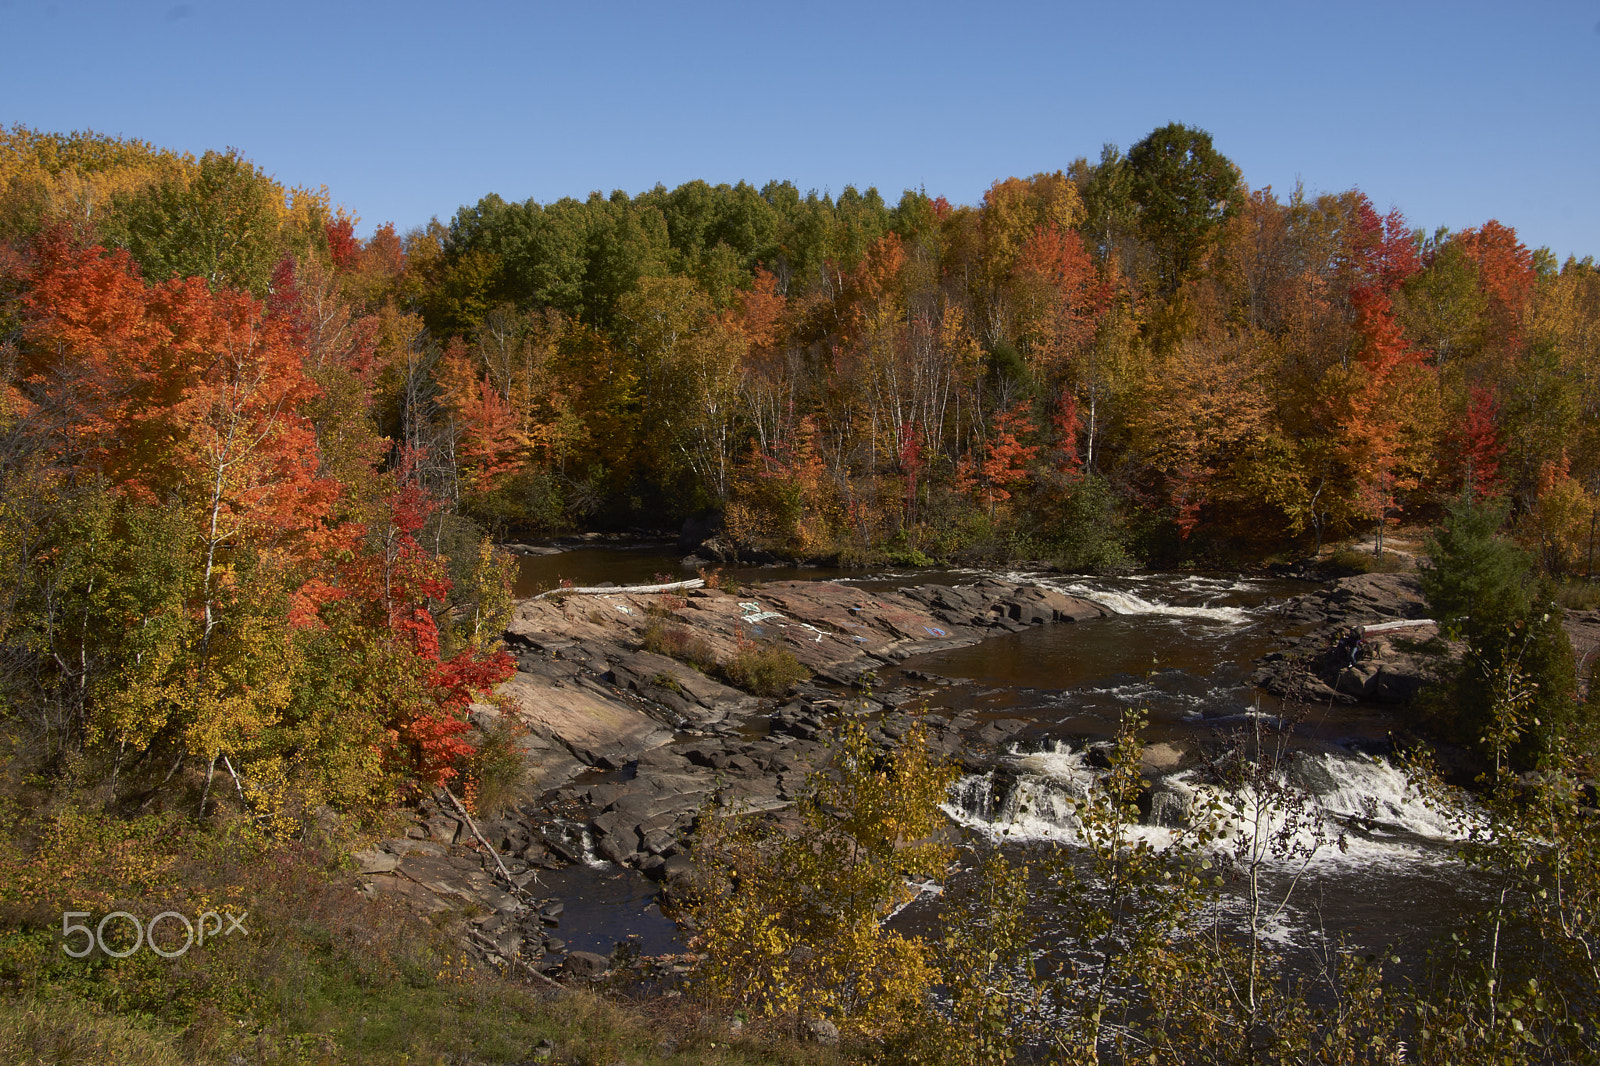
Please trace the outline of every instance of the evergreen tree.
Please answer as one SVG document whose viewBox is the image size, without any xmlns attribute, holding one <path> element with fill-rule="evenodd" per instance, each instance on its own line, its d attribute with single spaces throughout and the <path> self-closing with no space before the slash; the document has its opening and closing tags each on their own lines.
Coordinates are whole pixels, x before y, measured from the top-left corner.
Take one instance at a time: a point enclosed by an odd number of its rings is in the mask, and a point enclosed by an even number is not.
<svg viewBox="0 0 1600 1066">
<path fill-rule="evenodd" d="M 1562 626 L 1562 612 L 1535 574 L 1531 555 L 1498 534 L 1508 511 L 1505 501 L 1474 503 L 1467 495 L 1451 509 L 1447 522 L 1429 544 L 1429 564 L 1421 574 L 1425 596 L 1447 633 L 1466 641 L 1466 652 L 1437 712 L 1450 734 L 1483 753 L 1503 754 L 1515 770 L 1545 765 L 1564 744 L 1587 744 L 1592 727 L 1587 714 L 1580 715 L 1573 650 Z M 1525 714 L 1513 722 L 1497 721 L 1496 704 L 1506 702 L 1505 686 L 1509 678 L 1526 678 Z"/>
</svg>

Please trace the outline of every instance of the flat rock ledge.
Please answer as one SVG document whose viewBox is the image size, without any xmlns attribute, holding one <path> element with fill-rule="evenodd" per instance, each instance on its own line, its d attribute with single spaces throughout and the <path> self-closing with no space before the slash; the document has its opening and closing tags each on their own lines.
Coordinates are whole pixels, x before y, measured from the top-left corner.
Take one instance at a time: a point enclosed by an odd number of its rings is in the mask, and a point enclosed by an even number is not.
<svg viewBox="0 0 1600 1066">
<path fill-rule="evenodd" d="M 926 585 L 881 593 L 838 582 L 778 582 L 736 592 L 711 588 L 556 597 L 520 603 L 505 638 L 518 663 L 518 674 L 500 690 L 519 704 L 533 739 L 527 769 L 540 789 L 558 788 L 588 767 L 617 769 L 676 739 L 732 730 L 744 736 L 773 714 L 772 705 L 734 688 L 683 659 L 725 663 L 753 643 L 771 643 L 790 651 L 818 682 L 871 688 L 879 668 L 916 654 L 969 645 L 996 634 L 1048 623 L 1095 619 L 1110 613 L 1098 604 L 1047 589 L 990 578 L 965 587 Z M 676 658 L 643 650 L 647 630 L 671 646 L 689 653 Z M 811 685 L 793 690 L 801 700 L 835 700 L 835 694 Z"/>
</svg>

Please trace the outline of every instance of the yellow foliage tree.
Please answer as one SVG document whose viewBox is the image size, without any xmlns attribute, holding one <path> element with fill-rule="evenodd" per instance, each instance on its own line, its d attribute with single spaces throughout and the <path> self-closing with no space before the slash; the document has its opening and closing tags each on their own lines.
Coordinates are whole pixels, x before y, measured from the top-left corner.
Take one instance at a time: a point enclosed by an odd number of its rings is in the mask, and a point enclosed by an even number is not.
<svg viewBox="0 0 1600 1066">
<path fill-rule="evenodd" d="M 1600 514 L 1600 497 L 1589 491 L 1571 474 L 1567 458 L 1545 462 L 1539 474 L 1537 506 L 1526 518 L 1523 531 L 1531 538 L 1536 538 L 1546 570 L 1553 575 L 1588 573 L 1592 568 L 1597 519 Z"/>
<path fill-rule="evenodd" d="M 1216 500 L 1221 474 L 1261 446 L 1269 430 L 1270 403 L 1266 383 L 1267 357 L 1259 338 L 1247 337 L 1186 340 L 1174 353 L 1148 366 L 1143 385 L 1146 403 L 1138 405 L 1134 423 L 1136 437 L 1154 467 L 1162 473 L 1180 530 L 1187 535 L 1199 521 L 1202 506 Z"/>
<path fill-rule="evenodd" d="M 694 849 L 705 879 L 694 913 L 698 929 L 697 947 L 708 957 L 698 976 L 704 990 L 717 999 L 797 1024 L 820 1015 L 859 1035 L 887 1038 L 906 1033 L 922 1017 L 936 971 L 930 946 L 886 929 L 882 922 L 914 895 L 906 881 L 940 875 L 950 861 L 949 847 L 929 840 L 941 817 L 938 807 L 954 778 L 954 768 L 938 763 L 928 752 L 924 728 L 916 725 L 892 754 L 876 748 L 862 722 L 850 720 L 841 729 L 833 772 L 813 772 L 797 808 L 799 828 L 790 836 L 730 807 L 714 808 L 703 812 Z"/>
</svg>

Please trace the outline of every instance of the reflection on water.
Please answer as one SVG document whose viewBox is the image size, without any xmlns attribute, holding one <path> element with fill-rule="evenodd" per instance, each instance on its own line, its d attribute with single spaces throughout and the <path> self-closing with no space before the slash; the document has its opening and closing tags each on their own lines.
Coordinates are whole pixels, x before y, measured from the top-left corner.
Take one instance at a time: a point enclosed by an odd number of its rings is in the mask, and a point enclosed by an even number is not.
<svg viewBox="0 0 1600 1066">
<path fill-rule="evenodd" d="M 1216 720 L 1257 710 L 1276 711 L 1279 705 L 1247 683 L 1254 660 L 1272 648 L 1276 634 L 1274 606 L 1307 589 L 1304 583 L 1183 575 L 1145 575 L 1128 578 L 1078 579 L 1038 576 L 1031 581 L 1095 601 L 1115 613 L 1112 617 L 1085 623 L 1040 627 L 987 640 L 980 645 L 908 659 L 904 668 L 971 680 L 986 691 L 981 709 L 1029 718 L 1055 734 L 1109 736 L 1127 710 L 1137 708 L 1149 716 L 1153 740 L 1185 735 L 1195 722 Z M 963 698 L 959 690 L 941 703 L 954 707 Z M 1004 576 L 1030 581 L 1030 575 L 1012 572 Z"/>
<path fill-rule="evenodd" d="M 699 577 L 699 566 L 684 566 L 684 554 L 674 550 L 672 545 L 658 542 L 629 547 L 574 547 L 543 555 L 524 555 L 519 557 L 515 593 L 521 599 L 558 586 L 566 579 L 576 586 L 646 584 L 661 580 L 678 581 Z M 777 566 L 771 567 L 707 567 L 742 583 L 759 581 L 836 579 L 848 573 L 837 568 Z"/>
<path fill-rule="evenodd" d="M 633 869 L 607 864 L 598 867 L 576 866 L 538 872 L 537 883 L 527 887 L 538 896 L 552 896 L 565 901 L 559 929 L 551 931 L 565 942 L 568 950 L 583 950 L 609 956 L 618 943 L 631 942 L 645 955 L 673 954 L 685 950 L 677 925 L 662 914 L 656 902 L 658 887 Z"/>
</svg>

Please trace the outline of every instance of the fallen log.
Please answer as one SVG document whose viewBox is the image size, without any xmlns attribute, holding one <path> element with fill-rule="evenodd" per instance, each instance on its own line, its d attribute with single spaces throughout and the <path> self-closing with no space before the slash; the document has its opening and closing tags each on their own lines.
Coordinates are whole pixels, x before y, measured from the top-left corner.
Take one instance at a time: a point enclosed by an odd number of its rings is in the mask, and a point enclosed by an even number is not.
<svg viewBox="0 0 1600 1066">
<path fill-rule="evenodd" d="M 659 584 L 624 586 L 607 586 L 560 588 L 551 589 L 532 598 L 538 600 L 555 595 L 570 595 L 633 594 L 645 594 L 703 587 L 705 583 L 701 577 L 689 580 Z"/>
<path fill-rule="evenodd" d="M 440 785 L 441 789 L 455 807 L 478 842 L 493 859 L 513 895 L 527 895 L 523 888 L 517 885 L 501 858 L 498 852 L 484 837 L 462 803 L 447 786 Z"/>
<path fill-rule="evenodd" d="M 1434 619 L 1407 619 L 1367 625 L 1359 627 L 1363 633 L 1385 632 L 1399 629 L 1426 626 L 1434 626 L 1438 624 Z"/>
</svg>

